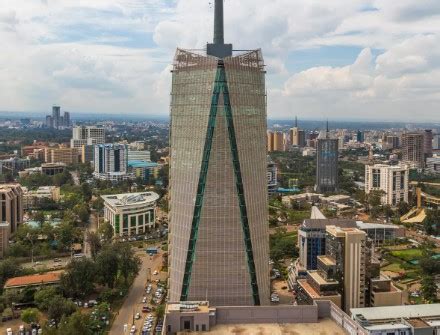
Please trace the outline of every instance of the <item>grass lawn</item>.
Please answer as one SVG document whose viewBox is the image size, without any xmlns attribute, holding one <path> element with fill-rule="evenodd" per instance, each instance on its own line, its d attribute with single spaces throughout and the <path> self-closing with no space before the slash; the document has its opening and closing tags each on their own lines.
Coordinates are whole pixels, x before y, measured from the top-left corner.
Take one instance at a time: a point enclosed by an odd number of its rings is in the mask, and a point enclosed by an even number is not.
<svg viewBox="0 0 440 335">
<path fill-rule="evenodd" d="M 408 262 L 412 260 L 420 259 L 422 256 L 422 250 L 418 249 L 407 249 L 405 250 L 398 250 L 392 251 L 389 253 L 393 256 Z"/>
<path fill-rule="evenodd" d="M 401 264 L 397 263 L 392 263 L 388 265 L 380 269 L 384 271 L 389 271 L 393 272 L 398 273 L 405 270 L 399 265 Z"/>
</svg>

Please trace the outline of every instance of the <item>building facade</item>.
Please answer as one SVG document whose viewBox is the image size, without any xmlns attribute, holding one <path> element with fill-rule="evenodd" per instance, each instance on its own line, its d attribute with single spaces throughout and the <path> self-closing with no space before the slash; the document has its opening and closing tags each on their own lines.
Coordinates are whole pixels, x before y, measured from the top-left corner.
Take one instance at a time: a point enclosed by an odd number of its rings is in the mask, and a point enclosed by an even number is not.
<svg viewBox="0 0 440 335">
<path fill-rule="evenodd" d="M 270 286 L 267 211 L 266 105 L 264 64 L 260 49 L 232 57 L 232 45 L 223 43 L 222 32 L 216 32 L 215 44 L 208 44 L 208 56 L 177 49 L 172 75 L 171 111 L 170 214 L 170 291 L 169 302 L 207 300 L 214 306 L 269 305 Z M 216 0 L 216 14 L 223 13 L 223 1 Z M 216 22 L 222 21 L 222 15 L 217 15 Z"/>
<path fill-rule="evenodd" d="M 90 145 L 105 144 L 105 130 L 103 127 L 91 126 L 77 126 L 72 129 L 72 138 L 70 144 L 71 148 L 76 148 L 81 149 L 85 145 Z"/>
<path fill-rule="evenodd" d="M 102 180 L 107 180 L 115 182 L 131 179 L 133 179 L 133 175 L 128 172 L 128 154 L 127 145 L 123 144 L 100 144 L 95 146 L 95 152 L 94 165 L 95 169 L 93 174 L 95 178 Z"/>
<path fill-rule="evenodd" d="M 128 160 L 131 161 L 138 161 L 151 162 L 151 155 L 150 151 L 144 150 L 130 150 L 129 148 L 128 153 Z"/>
<path fill-rule="evenodd" d="M 425 146 L 425 138 L 423 133 L 406 133 L 402 135 L 402 161 L 408 164 L 412 167 L 417 168 L 424 168 L 425 156 L 424 150 Z"/>
<path fill-rule="evenodd" d="M 67 128 L 71 126 L 70 113 L 65 111 L 63 117 L 61 114 L 61 107 L 59 106 L 53 106 L 52 109 L 52 115 L 47 115 L 46 118 L 46 127 L 49 128 L 53 128 L 58 129 Z"/>
<path fill-rule="evenodd" d="M 426 129 L 424 133 L 424 150 L 425 158 L 432 157 L 433 153 L 433 131 L 429 129 Z"/>
<path fill-rule="evenodd" d="M 435 157 L 427 158 L 426 163 L 426 170 L 428 173 L 435 174 L 440 174 L 440 156 L 433 156 Z"/>
<path fill-rule="evenodd" d="M 10 226 L 9 222 L 4 222 L 0 221 L 0 258 L 4 257 L 9 247 L 10 227 Z"/>
<path fill-rule="evenodd" d="M 79 161 L 79 151 L 75 148 L 70 148 L 61 147 L 57 148 L 46 148 L 45 158 L 45 162 L 48 163 L 62 163 L 68 165 L 77 164 Z"/>
<path fill-rule="evenodd" d="M 277 176 L 278 173 L 277 166 L 271 159 L 269 155 L 267 158 L 268 159 L 267 168 L 268 191 L 269 196 L 275 195 L 278 187 Z"/>
<path fill-rule="evenodd" d="M 153 192 L 144 192 L 142 193 L 132 193 L 112 195 L 107 195 L 101 196 L 104 201 L 104 219 L 110 223 L 113 228 L 114 234 L 116 236 L 127 236 L 144 234 L 151 230 L 155 226 L 156 210 L 156 205 L 159 195 Z"/>
<path fill-rule="evenodd" d="M 10 230 L 9 233 L 15 233 L 18 227 L 23 221 L 23 192 L 21 186 L 18 184 L 0 184 L 0 222 L 6 223 L 5 222 L 9 223 Z"/>
<path fill-rule="evenodd" d="M 339 145 L 338 143 L 338 139 L 333 139 L 329 137 L 328 129 L 324 136 L 320 136 L 317 140 L 317 155 L 316 178 L 316 191 L 320 193 L 336 192 L 338 189 L 338 149 Z"/>
<path fill-rule="evenodd" d="M 377 164 L 375 165 L 367 165 L 365 175 L 365 190 L 366 194 L 370 194 L 373 191 L 382 191 L 381 201 L 383 205 L 397 206 L 400 202 L 408 202 L 409 184 L 409 169 L 407 165 L 399 166 L 393 166 L 382 164 Z"/>
</svg>

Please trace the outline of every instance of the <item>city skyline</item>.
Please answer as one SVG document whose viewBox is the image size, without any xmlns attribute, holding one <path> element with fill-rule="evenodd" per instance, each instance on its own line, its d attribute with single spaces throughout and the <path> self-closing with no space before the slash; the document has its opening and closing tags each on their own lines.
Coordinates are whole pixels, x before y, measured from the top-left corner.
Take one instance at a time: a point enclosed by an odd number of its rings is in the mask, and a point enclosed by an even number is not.
<svg viewBox="0 0 440 335">
<path fill-rule="evenodd" d="M 226 36 L 228 40 L 243 40 L 243 49 L 257 45 L 267 50 L 266 59 L 268 75 L 268 114 L 271 119 L 289 118 L 296 113 L 299 118 L 324 119 L 328 117 L 358 119 L 411 121 L 415 112 L 424 111 L 417 116 L 420 121 L 435 120 L 439 97 L 435 92 L 440 71 L 436 57 L 438 53 L 439 27 L 436 17 L 440 10 L 440 6 L 431 1 L 402 1 L 397 6 L 366 0 L 325 2 L 286 1 L 263 2 L 257 1 L 225 2 L 226 10 L 231 13 L 226 22 Z M 201 48 L 209 38 L 212 19 L 208 14 L 211 10 L 209 2 L 149 0 L 117 0 L 76 3 L 66 0 L 55 3 L 48 0 L 33 3 L 7 0 L 0 13 L 0 36 L 7 46 L 0 58 L 8 71 L 1 71 L 0 111 L 42 111 L 54 102 L 67 107 L 74 113 L 130 113 L 142 115 L 168 115 L 168 89 L 171 78 L 169 65 L 175 45 L 184 45 L 190 48 Z M 248 17 L 246 24 L 242 24 L 242 17 Z"/>
</svg>

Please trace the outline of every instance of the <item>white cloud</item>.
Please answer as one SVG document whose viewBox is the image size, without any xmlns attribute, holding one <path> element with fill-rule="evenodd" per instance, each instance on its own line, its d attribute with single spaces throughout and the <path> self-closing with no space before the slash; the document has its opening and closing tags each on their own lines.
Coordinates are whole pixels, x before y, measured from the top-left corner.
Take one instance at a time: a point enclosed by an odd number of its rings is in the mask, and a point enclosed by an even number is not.
<svg viewBox="0 0 440 335">
<path fill-rule="evenodd" d="M 270 0 L 225 1 L 226 23 L 226 40 L 241 49 L 262 47 L 268 69 L 269 117 L 291 117 L 295 114 L 309 118 L 366 116 L 371 117 L 412 118 L 415 110 L 424 110 L 421 117 L 435 119 L 438 112 L 440 77 L 440 2 L 436 0 L 402 0 L 398 1 L 368 0 Z M 170 65 L 176 47 L 202 49 L 212 38 L 212 6 L 209 1 L 185 0 L 3 0 L 0 10 L 0 39 L 3 43 L 0 55 L 0 110 L 44 110 L 56 102 L 73 111 L 88 111 L 117 113 L 132 112 L 148 114 L 168 114 L 170 82 Z M 349 46 L 363 49 L 353 63 L 333 67 L 324 54 L 314 61 L 319 64 L 295 73 L 290 66 L 297 50 L 319 49 L 324 46 Z M 146 41 L 151 38 L 156 45 Z M 138 38 L 145 35 L 145 42 Z M 134 45 L 139 41 L 143 47 Z"/>
</svg>

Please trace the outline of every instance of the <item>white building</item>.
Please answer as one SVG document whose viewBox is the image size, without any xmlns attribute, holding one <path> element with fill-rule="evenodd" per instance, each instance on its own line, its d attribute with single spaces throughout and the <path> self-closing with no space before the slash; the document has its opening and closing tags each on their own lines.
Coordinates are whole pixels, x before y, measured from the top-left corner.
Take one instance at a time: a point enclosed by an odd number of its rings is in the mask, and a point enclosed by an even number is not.
<svg viewBox="0 0 440 335">
<path fill-rule="evenodd" d="M 434 157 L 426 159 L 426 170 L 428 173 L 435 174 L 440 174 L 440 156 L 434 156 Z"/>
<path fill-rule="evenodd" d="M 155 226 L 156 209 L 156 205 L 159 195 L 153 192 L 145 192 L 141 193 L 132 193 L 112 195 L 107 195 L 101 196 L 104 201 L 104 217 L 112 226 L 114 230 L 114 234 L 120 236 L 126 236 L 142 234 L 146 233 L 148 230 Z"/>
<path fill-rule="evenodd" d="M 94 178 L 101 180 L 107 180 L 115 182 L 131 179 L 134 179 L 134 175 L 129 173 L 128 172 L 128 152 L 126 144 L 100 144 L 95 146 L 94 155 Z"/>
<path fill-rule="evenodd" d="M 81 148 L 85 145 L 92 145 L 101 144 L 105 143 L 105 132 L 104 128 L 100 127 L 92 126 L 78 126 L 74 127 L 72 131 L 71 148 Z"/>
<path fill-rule="evenodd" d="M 381 199 L 382 204 L 387 205 L 395 206 L 402 202 L 408 202 L 409 169 L 407 165 L 397 166 L 393 166 L 382 164 L 371 165 L 373 166 L 366 165 L 365 184 L 365 192 L 368 194 L 373 191 L 383 191 L 384 193 Z"/>
<path fill-rule="evenodd" d="M 151 155 L 150 151 L 144 150 L 135 150 L 129 149 L 128 152 L 128 161 L 135 161 L 150 162 L 151 160 Z"/>
</svg>

